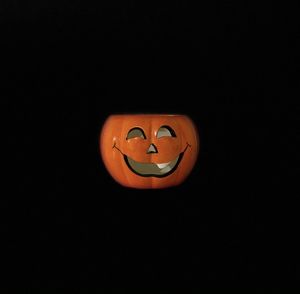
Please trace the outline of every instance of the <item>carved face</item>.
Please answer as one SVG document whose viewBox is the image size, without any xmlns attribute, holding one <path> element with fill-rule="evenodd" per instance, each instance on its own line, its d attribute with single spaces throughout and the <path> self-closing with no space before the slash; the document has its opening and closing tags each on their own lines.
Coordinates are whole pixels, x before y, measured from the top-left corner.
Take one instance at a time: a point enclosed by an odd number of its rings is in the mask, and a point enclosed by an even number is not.
<svg viewBox="0 0 300 294">
<path fill-rule="evenodd" d="M 144 115 L 111 115 L 105 122 L 101 132 L 100 141 L 100 149 L 103 161 L 106 167 L 114 179 L 121 184 L 128 187 L 139 188 L 163 188 L 177 185 L 183 182 L 191 171 L 195 163 L 198 154 L 199 144 L 198 136 L 194 125 L 188 117 L 184 115 L 171 115 L 148 114 Z"/>
</svg>

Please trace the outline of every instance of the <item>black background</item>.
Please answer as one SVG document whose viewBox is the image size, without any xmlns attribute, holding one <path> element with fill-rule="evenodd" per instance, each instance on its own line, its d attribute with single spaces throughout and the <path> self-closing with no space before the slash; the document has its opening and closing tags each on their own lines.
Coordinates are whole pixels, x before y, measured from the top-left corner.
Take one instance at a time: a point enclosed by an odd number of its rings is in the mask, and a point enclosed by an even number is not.
<svg viewBox="0 0 300 294">
<path fill-rule="evenodd" d="M 298 117 L 299 103 L 297 69 L 299 41 L 296 7 L 282 8 L 270 3 L 243 3 L 206 1 L 197 7 L 184 2 L 163 3 L 107 2 L 95 3 L 75 1 L 32 1 L 30 5 L 15 1 L 1 3 L 1 38 L 3 69 L 1 106 L 3 113 L 4 144 L 7 148 L 3 156 L 5 174 L 9 176 L 8 189 L 3 195 L 2 227 L 5 259 L 4 265 L 7 278 L 13 277 L 11 285 L 43 287 L 91 287 L 135 285 L 140 282 L 144 287 L 181 286 L 188 287 L 238 285 L 250 286 L 299 281 L 297 192 L 292 185 L 298 166 L 296 147 L 299 138 Z M 179 187 L 161 190 L 139 190 L 125 189 L 114 182 L 104 169 L 99 153 L 98 138 L 103 122 L 110 113 L 181 113 L 189 115 L 196 123 L 200 137 L 200 153 L 197 164 L 189 178 Z"/>
</svg>

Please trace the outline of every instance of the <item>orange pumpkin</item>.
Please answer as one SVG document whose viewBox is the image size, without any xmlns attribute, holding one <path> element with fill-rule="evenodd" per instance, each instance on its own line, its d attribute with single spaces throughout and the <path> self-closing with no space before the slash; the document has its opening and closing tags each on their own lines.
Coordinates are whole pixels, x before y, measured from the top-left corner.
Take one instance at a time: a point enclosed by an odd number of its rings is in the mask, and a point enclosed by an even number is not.
<svg viewBox="0 0 300 294">
<path fill-rule="evenodd" d="M 107 118 L 101 131 L 100 138 L 100 151 L 105 166 L 112 177 L 120 184 L 127 187 L 148 189 L 151 188 L 164 188 L 178 185 L 182 183 L 190 173 L 196 162 L 199 149 L 199 138 L 195 126 L 190 118 L 185 115 L 153 114 L 122 114 L 120 115 L 112 115 Z"/>
</svg>

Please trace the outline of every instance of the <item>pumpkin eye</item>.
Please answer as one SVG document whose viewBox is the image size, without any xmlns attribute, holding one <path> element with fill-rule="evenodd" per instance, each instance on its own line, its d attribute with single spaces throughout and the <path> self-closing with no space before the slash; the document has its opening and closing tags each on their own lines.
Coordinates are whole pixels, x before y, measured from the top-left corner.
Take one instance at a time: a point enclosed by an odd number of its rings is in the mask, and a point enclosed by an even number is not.
<svg viewBox="0 0 300 294">
<path fill-rule="evenodd" d="M 161 126 L 158 131 L 157 134 L 157 138 L 166 137 L 176 137 L 175 131 L 170 127 L 168 126 Z"/>
<path fill-rule="evenodd" d="M 127 135 L 126 140 L 131 139 L 137 137 L 139 137 L 143 139 L 146 139 L 146 137 L 143 130 L 140 128 L 136 127 L 134 128 L 133 128 L 129 131 Z"/>
</svg>

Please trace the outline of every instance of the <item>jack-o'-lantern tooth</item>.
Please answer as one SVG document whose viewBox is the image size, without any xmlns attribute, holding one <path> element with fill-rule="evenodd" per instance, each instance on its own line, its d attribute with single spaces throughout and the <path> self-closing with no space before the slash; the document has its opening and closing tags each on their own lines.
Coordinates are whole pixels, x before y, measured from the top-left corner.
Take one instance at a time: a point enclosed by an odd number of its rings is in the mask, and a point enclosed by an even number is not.
<svg viewBox="0 0 300 294">
<path fill-rule="evenodd" d="M 171 171 L 172 169 L 172 167 L 168 166 L 161 170 L 162 173 L 167 173 Z"/>
<path fill-rule="evenodd" d="M 161 169 L 162 169 L 169 165 L 170 163 L 169 161 L 168 163 L 164 163 L 158 164 L 156 165 Z"/>
</svg>

